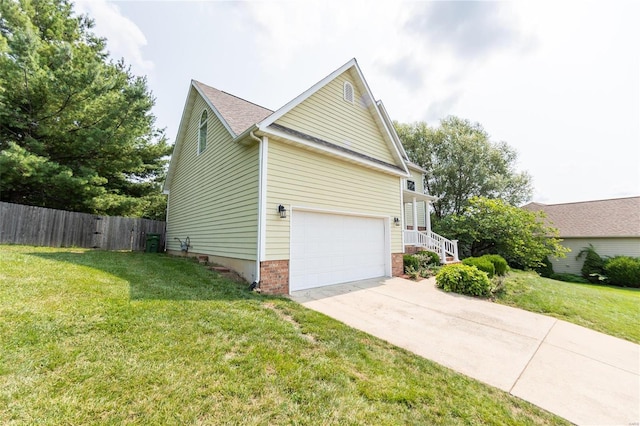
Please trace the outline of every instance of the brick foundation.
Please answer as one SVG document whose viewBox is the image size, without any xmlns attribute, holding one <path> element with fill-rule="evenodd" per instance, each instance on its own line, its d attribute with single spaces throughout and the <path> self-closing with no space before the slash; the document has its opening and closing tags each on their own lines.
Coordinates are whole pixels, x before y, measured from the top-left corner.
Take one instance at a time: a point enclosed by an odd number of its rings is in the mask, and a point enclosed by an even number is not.
<svg viewBox="0 0 640 426">
<path fill-rule="evenodd" d="M 280 294 L 289 294 L 289 260 L 277 260 L 273 261 L 266 261 L 260 262 L 260 282 L 259 286 L 262 292 L 266 294 L 271 294 L 275 295 Z"/>
<path fill-rule="evenodd" d="M 422 250 L 422 248 L 417 246 L 405 246 L 405 253 L 408 254 L 414 254 L 421 250 Z"/>
<path fill-rule="evenodd" d="M 274 261 L 264 261 L 260 263 L 260 283 L 259 287 L 264 294 L 281 295 L 289 294 L 289 260 L 276 260 Z M 393 253 L 391 269 L 392 276 L 401 276 L 404 272 L 403 257 L 404 253 Z M 414 247 L 406 247 L 409 249 Z"/>
<path fill-rule="evenodd" d="M 392 276 L 399 276 L 403 274 L 404 273 L 403 258 L 403 253 L 393 253 L 392 256 Z"/>
</svg>

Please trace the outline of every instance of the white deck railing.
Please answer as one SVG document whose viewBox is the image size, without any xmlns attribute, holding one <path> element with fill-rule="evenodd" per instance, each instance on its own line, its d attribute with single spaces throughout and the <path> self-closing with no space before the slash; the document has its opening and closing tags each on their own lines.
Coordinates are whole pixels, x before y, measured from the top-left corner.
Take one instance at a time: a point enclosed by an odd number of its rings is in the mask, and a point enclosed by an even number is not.
<svg viewBox="0 0 640 426">
<path fill-rule="evenodd" d="M 449 240 L 431 231 L 426 232 L 414 230 L 404 230 L 404 245 L 415 246 L 438 253 L 442 263 L 459 262 L 457 240 Z"/>
</svg>

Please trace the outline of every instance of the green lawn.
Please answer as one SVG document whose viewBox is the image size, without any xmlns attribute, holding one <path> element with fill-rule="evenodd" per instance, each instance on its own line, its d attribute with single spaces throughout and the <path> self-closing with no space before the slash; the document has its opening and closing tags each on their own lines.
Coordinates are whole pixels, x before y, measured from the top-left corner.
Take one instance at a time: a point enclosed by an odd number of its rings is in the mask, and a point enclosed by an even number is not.
<svg viewBox="0 0 640 426">
<path fill-rule="evenodd" d="M 497 302 L 548 315 L 640 344 L 640 289 L 624 288 L 600 285 L 571 283 L 542 278 L 533 272 L 511 271 L 505 281 L 507 290 L 496 298 Z"/>
<path fill-rule="evenodd" d="M 254 294 L 189 260 L 152 254 L 7 246 L 0 247 L 0 424 L 287 424 L 469 424 L 519 425 L 524 424 L 564 424 L 563 420 L 521 400 L 421 358 L 285 299 Z"/>
</svg>

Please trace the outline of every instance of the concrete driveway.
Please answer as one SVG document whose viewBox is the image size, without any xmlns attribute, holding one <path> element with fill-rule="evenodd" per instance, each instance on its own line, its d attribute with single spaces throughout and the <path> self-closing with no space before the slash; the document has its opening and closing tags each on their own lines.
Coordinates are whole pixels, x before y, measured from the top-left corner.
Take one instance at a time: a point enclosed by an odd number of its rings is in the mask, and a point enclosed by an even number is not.
<svg viewBox="0 0 640 426">
<path fill-rule="evenodd" d="M 580 425 L 639 425 L 640 419 L 640 346 L 626 341 L 543 315 L 438 290 L 433 279 L 415 282 L 398 278 L 382 278 L 295 292 L 290 297 L 303 305 L 459 372 L 506 391 Z"/>
</svg>

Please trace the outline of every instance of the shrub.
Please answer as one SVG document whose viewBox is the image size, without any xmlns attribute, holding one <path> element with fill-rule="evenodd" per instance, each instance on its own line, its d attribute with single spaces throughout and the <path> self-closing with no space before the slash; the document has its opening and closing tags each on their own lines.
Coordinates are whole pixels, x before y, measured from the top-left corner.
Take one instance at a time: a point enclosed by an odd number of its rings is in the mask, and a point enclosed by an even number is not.
<svg viewBox="0 0 640 426">
<path fill-rule="evenodd" d="M 482 257 L 470 257 L 463 260 L 462 263 L 468 266 L 474 266 L 478 269 L 487 273 L 488 277 L 491 278 L 495 275 L 495 267 L 491 261 Z"/>
<path fill-rule="evenodd" d="M 405 269 L 405 274 L 410 278 L 413 280 L 417 280 L 421 277 L 420 270 L 416 269 L 411 266 L 407 266 Z"/>
<path fill-rule="evenodd" d="M 589 243 L 589 247 L 585 247 L 580 251 L 576 257 L 576 261 L 584 256 L 585 258 L 581 271 L 582 276 L 590 282 L 595 283 L 600 282 L 600 278 L 604 273 L 604 260 L 598 255 L 593 246 Z"/>
<path fill-rule="evenodd" d="M 608 277 L 609 283 L 614 285 L 640 288 L 640 258 L 634 258 L 626 256 L 617 256 L 608 260 L 605 265 L 604 268 L 605 275 Z"/>
<path fill-rule="evenodd" d="M 560 281 L 574 283 L 589 283 L 589 281 L 581 276 L 568 273 L 553 273 L 549 278 Z"/>
<path fill-rule="evenodd" d="M 536 272 L 543 277 L 550 278 L 554 273 L 553 267 L 548 257 L 545 257 L 542 262 L 542 265 L 537 268 L 536 267 Z"/>
<path fill-rule="evenodd" d="M 403 261 L 404 271 L 406 274 L 410 270 L 418 270 L 420 266 L 420 261 L 417 256 L 409 254 L 405 254 L 403 257 Z"/>
<path fill-rule="evenodd" d="M 430 251 L 420 251 L 416 253 L 416 255 L 420 261 L 420 266 L 424 268 L 428 268 L 428 267 L 440 264 L 440 258 L 438 254 L 434 252 Z"/>
<path fill-rule="evenodd" d="M 495 270 L 495 274 L 499 276 L 504 276 L 508 270 L 508 265 L 506 260 L 501 256 L 497 254 L 488 254 L 490 255 L 485 255 L 480 258 L 482 259 L 486 259 L 490 261 L 493 265 Z"/>
<path fill-rule="evenodd" d="M 461 264 L 453 264 L 442 267 L 436 276 L 436 283 L 438 288 L 448 291 L 475 296 L 489 296 L 491 292 L 491 283 L 486 273 L 473 266 Z"/>
</svg>

